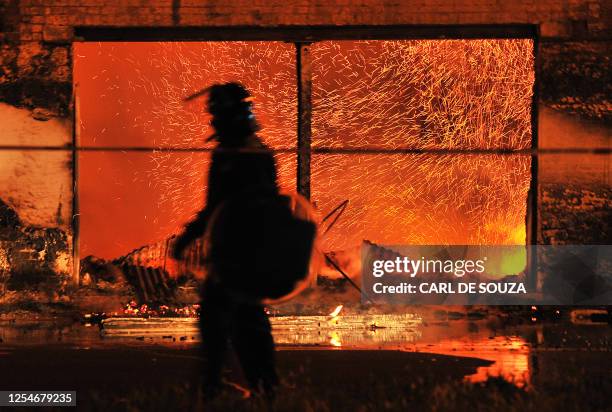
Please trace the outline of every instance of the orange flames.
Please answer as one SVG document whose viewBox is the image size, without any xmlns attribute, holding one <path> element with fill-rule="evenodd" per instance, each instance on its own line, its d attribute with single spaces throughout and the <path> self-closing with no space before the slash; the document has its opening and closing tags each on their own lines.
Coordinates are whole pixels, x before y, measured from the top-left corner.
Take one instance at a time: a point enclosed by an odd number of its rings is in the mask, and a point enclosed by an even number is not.
<svg viewBox="0 0 612 412">
<path fill-rule="evenodd" d="M 330 344 L 335 347 L 341 347 L 342 345 L 338 332 L 334 331 L 333 331 L 330 336 Z"/>
<path fill-rule="evenodd" d="M 341 338 L 338 332 L 336 331 L 332 331 L 329 336 L 330 341 L 329 342 L 331 346 L 336 347 L 341 347 L 342 345 Z M 329 314 L 331 323 L 337 323 L 337 318 L 342 310 L 344 305 L 340 304 Z"/>
<path fill-rule="evenodd" d="M 534 79 L 532 41 L 527 39 L 474 40 L 326 41 L 312 44 L 313 89 L 312 143 L 314 148 L 413 148 L 429 150 L 517 150 L 531 147 L 531 100 Z M 168 43 L 126 43 L 82 44 L 75 46 L 76 79 L 81 99 L 81 135 L 84 145 L 159 145 L 185 148 L 204 145 L 202 138 L 210 133 L 209 121 L 200 104 L 185 105 L 182 100 L 188 94 L 216 81 L 239 80 L 254 92 L 256 114 L 263 127 L 261 135 L 272 148 L 295 148 L 297 107 L 294 45 L 277 42 L 230 42 Z M 364 238 L 379 244 L 525 244 L 526 199 L 530 180 L 530 156 L 516 154 L 314 154 L 312 160 L 312 199 L 323 213 L 348 199 L 348 208 L 322 246 L 327 250 L 347 250 L 359 246 Z M 128 226 L 130 233 L 147 233 L 149 227 L 161 228 L 160 239 L 173 232 L 202 204 L 205 174 L 209 160 L 209 154 L 155 152 L 146 159 L 129 158 L 141 162 L 128 170 L 128 161 L 121 161 L 121 173 L 112 173 L 98 162 L 83 162 L 82 176 L 89 176 L 93 187 L 83 187 L 82 214 L 90 217 L 83 220 L 82 237 L 85 244 L 114 245 L 124 234 L 110 233 L 104 216 L 97 222 L 96 206 L 120 203 L 127 193 L 119 192 L 121 186 L 133 191 L 136 183 L 148 201 L 158 202 L 142 220 L 142 202 L 127 203 L 121 208 L 125 226 L 119 221 L 113 230 Z M 295 153 L 277 154 L 282 186 L 295 187 Z M 155 239 L 132 239 L 133 247 L 123 246 L 125 252 Z M 94 194 L 94 187 L 113 184 L 108 193 Z"/>
<path fill-rule="evenodd" d="M 312 161 L 312 196 L 321 210 L 328 210 L 346 199 L 350 201 L 345 213 L 325 240 L 324 248 L 328 250 L 345 250 L 359 246 L 364 238 L 379 244 L 525 244 L 526 201 L 530 180 L 530 159 L 529 155 L 469 154 L 444 153 L 444 150 L 522 150 L 531 146 L 531 103 L 534 78 L 532 40 L 416 40 L 412 41 L 332 41 L 313 44 L 313 146 L 351 149 L 378 148 L 390 149 L 405 148 L 438 151 L 426 154 L 314 154 Z"/>
<path fill-rule="evenodd" d="M 343 308 L 343 306 L 344 305 L 340 304 L 328 315 L 333 318 L 338 316 Z"/>
</svg>

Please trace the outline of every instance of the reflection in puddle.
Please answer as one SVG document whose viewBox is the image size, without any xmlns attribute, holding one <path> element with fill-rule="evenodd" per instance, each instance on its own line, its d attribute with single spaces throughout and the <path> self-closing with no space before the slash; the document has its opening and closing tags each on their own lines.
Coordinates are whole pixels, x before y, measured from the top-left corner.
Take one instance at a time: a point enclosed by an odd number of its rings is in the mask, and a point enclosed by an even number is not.
<svg viewBox="0 0 612 412">
<path fill-rule="evenodd" d="M 494 362 L 488 366 L 481 367 L 466 379 L 471 382 L 485 381 L 489 376 L 500 376 L 521 385 L 533 384 L 536 375 L 540 376 L 537 360 L 549 352 L 570 351 L 609 351 L 609 337 L 606 332 L 607 328 L 579 325 L 534 325 L 494 331 L 484 323 L 461 321 L 426 323 L 417 315 L 411 314 L 367 315 L 348 315 L 336 314 L 336 316 L 280 316 L 271 318 L 275 340 L 280 350 L 289 349 L 355 350 L 366 349 L 395 350 L 485 359 Z M 112 318 L 104 322 L 101 332 L 97 326 L 88 327 L 78 324 L 59 326 L 35 322 L 14 324 L 0 322 L 0 356 L 8 356 L 13 348 L 23 345 L 66 345 L 75 349 L 157 345 L 173 346 L 178 349 L 191 346 L 198 343 L 197 319 L 191 318 L 173 319 L 169 318 Z"/>
<path fill-rule="evenodd" d="M 455 356 L 477 357 L 495 362 L 489 366 L 479 367 L 476 373 L 467 377 L 470 382 L 482 382 L 487 380 L 490 376 L 501 377 L 514 382 L 519 386 L 529 384 L 530 373 L 529 360 L 530 346 L 524 338 L 517 336 L 498 336 L 494 337 L 484 336 L 470 336 L 460 339 L 441 340 L 433 345 L 424 346 L 417 344 L 417 350 Z"/>
<path fill-rule="evenodd" d="M 351 315 L 339 316 L 335 311 L 329 316 L 294 316 L 270 317 L 275 341 L 279 346 L 326 346 L 350 348 L 375 348 L 412 342 L 418 340 L 421 335 L 422 320 L 419 316 L 411 314 L 361 315 Z"/>
<path fill-rule="evenodd" d="M 342 315 L 335 311 L 328 316 L 287 316 L 271 317 L 275 340 L 280 349 L 318 347 L 325 349 L 381 349 L 436 353 L 455 356 L 476 357 L 494 361 L 492 365 L 479 368 L 475 374 L 468 377 L 471 382 L 485 381 L 488 376 L 500 376 L 514 380 L 519 384 L 528 383 L 529 367 L 529 344 L 520 336 L 502 336 L 490 337 L 487 332 L 469 332 L 464 329 L 465 323 L 458 323 L 452 328 L 436 325 L 425 326 L 421 318 L 414 314 L 360 315 Z M 104 321 L 101 334 L 96 327 L 69 326 L 54 328 L 44 328 L 35 323 L 18 328 L 0 326 L 0 337 L 7 343 L 35 344 L 70 343 L 80 348 L 89 347 L 102 347 L 106 345 L 145 344 L 192 344 L 198 340 L 197 320 L 193 318 L 112 318 Z"/>
</svg>

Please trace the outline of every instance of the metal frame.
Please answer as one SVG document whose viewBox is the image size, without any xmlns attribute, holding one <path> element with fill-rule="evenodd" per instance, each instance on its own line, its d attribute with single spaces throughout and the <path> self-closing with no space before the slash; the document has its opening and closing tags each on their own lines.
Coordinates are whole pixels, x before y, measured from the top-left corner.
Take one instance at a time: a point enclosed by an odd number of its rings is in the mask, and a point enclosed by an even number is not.
<svg viewBox="0 0 612 412">
<path fill-rule="evenodd" d="M 532 245 L 538 245 L 540 230 L 539 207 L 540 201 L 539 178 L 539 163 L 538 152 L 539 140 L 538 129 L 539 77 L 540 59 L 539 46 L 540 34 L 538 25 L 533 41 L 534 68 L 534 81 L 532 97 L 531 124 L 532 137 L 531 142 L 532 153 L 531 158 L 531 167 L 530 172 L 531 176 L 526 217 L 527 270 L 527 282 L 529 290 L 535 291 L 538 287 L 538 266 L 536 248 Z"/>
<path fill-rule="evenodd" d="M 297 188 L 298 192 L 308 199 L 310 199 L 311 189 L 311 178 L 312 130 L 311 126 L 312 114 L 312 77 L 310 49 L 310 43 L 296 43 L 297 88 L 298 100 L 298 106 L 297 110 L 298 114 L 297 153 Z"/>
<path fill-rule="evenodd" d="M 114 26 L 74 27 L 75 41 L 96 41 L 100 42 L 111 41 L 255 41 L 282 41 L 294 43 L 309 43 L 326 40 L 382 40 L 405 39 L 470 39 L 493 38 L 536 38 L 538 25 L 528 24 L 513 24 L 503 25 L 483 24 L 481 25 L 388 25 L 382 26 L 354 25 L 282 26 L 257 27 L 249 26 L 227 26 L 205 27 L 198 26 L 170 27 L 120 27 Z"/>
<path fill-rule="evenodd" d="M 85 41 L 112 42 L 139 41 L 280 41 L 295 43 L 296 56 L 298 116 L 297 123 L 297 149 L 275 149 L 276 152 L 297 152 L 297 190 L 309 199 L 310 195 L 311 153 L 453 153 L 476 154 L 482 153 L 513 154 L 531 154 L 531 178 L 526 217 L 527 246 L 537 244 L 539 230 L 538 221 L 539 192 L 538 187 L 538 144 L 539 56 L 539 25 L 512 25 L 403 25 L 381 26 L 288 26 L 260 27 L 242 26 L 218 27 L 75 27 L 74 42 Z M 501 150 L 432 150 L 410 149 L 395 150 L 377 149 L 358 150 L 354 149 L 319 148 L 311 149 L 312 133 L 311 129 L 312 109 L 311 103 L 312 81 L 310 43 L 327 40 L 403 40 L 434 39 L 486 39 L 526 38 L 534 41 L 534 71 L 535 77 L 531 111 L 532 149 L 519 151 Z M 73 227 L 75 258 L 78 253 L 79 226 L 78 221 L 78 173 L 76 152 L 81 151 L 208 151 L 212 149 L 199 147 L 190 148 L 128 147 L 80 147 L 75 131 L 72 147 L 57 147 L 56 150 L 73 150 L 73 175 L 74 195 L 73 206 L 74 210 Z M 528 282 L 532 287 L 538 283 L 535 256 L 528 247 Z M 78 271 L 75 276 L 78 282 Z"/>
<path fill-rule="evenodd" d="M 71 222 L 72 232 L 72 251 L 73 265 L 72 278 L 74 286 L 79 286 L 80 282 L 80 217 L 79 192 L 78 188 L 79 180 L 79 158 L 77 149 L 80 145 L 80 138 L 79 129 L 76 125 L 80 124 L 79 117 L 79 101 L 77 91 L 79 86 L 75 84 L 73 87 L 73 122 L 72 143 L 73 147 L 72 152 L 72 185 L 73 189 L 72 204 L 72 217 Z"/>
</svg>

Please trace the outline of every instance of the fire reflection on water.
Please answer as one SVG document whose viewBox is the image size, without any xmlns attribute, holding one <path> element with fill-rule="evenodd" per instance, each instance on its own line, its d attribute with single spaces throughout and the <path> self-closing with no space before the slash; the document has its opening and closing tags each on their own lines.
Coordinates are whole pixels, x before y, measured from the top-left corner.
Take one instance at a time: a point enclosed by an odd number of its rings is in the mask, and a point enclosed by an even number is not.
<svg viewBox="0 0 612 412">
<path fill-rule="evenodd" d="M 358 348 L 365 347 L 380 347 L 393 344 L 399 345 L 403 342 L 415 342 L 420 336 L 421 318 L 413 314 L 363 315 L 351 315 L 339 316 L 340 306 L 328 316 L 280 316 L 271 318 L 275 342 L 280 346 L 333 347 Z"/>
<path fill-rule="evenodd" d="M 272 318 L 275 342 L 281 347 L 306 347 L 341 348 L 349 350 L 369 349 L 398 350 L 430 353 L 453 356 L 479 358 L 492 361 L 491 365 L 479 367 L 475 373 L 466 377 L 469 382 L 484 382 L 490 377 L 502 377 L 520 386 L 530 383 L 530 367 L 529 363 L 530 345 L 526 339 L 518 335 L 492 336 L 488 333 L 472 333 L 459 337 L 433 339 L 430 333 L 424 334 L 424 325 L 421 319 L 413 315 L 379 315 L 382 319 L 370 315 L 367 320 L 361 315 L 336 316 L 330 318 L 310 316 Z M 307 322 L 303 322 L 304 318 L 314 318 Z"/>
<path fill-rule="evenodd" d="M 530 350 L 528 342 L 524 338 L 517 336 L 500 336 L 492 337 L 484 335 L 473 336 L 460 339 L 441 340 L 432 346 L 420 344 L 415 345 L 418 351 L 438 353 L 443 355 L 475 357 L 495 362 L 488 366 L 479 367 L 475 373 L 466 377 L 469 382 L 484 382 L 490 377 L 500 377 L 513 382 L 518 386 L 524 386 L 530 383 L 530 373 L 529 356 Z"/>
<path fill-rule="evenodd" d="M 464 323 L 460 321 L 456 326 L 425 324 L 419 316 L 412 314 L 390 314 L 384 315 L 362 314 L 349 314 L 332 317 L 328 315 L 318 316 L 271 316 L 274 338 L 279 350 L 313 349 L 360 350 L 393 350 L 485 359 L 494 362 L 490 365 L 478 368 L 475 373 L 466 377 L 469 382 L 483 382 L 491 376 L 499 376 L 512 381 L 519 386 L 529 384 L 533 371 L 530 362 L 532 344 L 540 344 L 517 334 L 493 335 L 491 331 L 469 332 L 462 330 Z M 55 341 L 73 345 L 77 348 L 128 345 L 164 344 L 169 345 L 194 345 L 199 341 L 198 335 L 197 318 L 108 318 L 103 323 L 103 333 L 101 338 L 97 328 L 83 328 L 71 326 L 49 329 L 36 324 L 27 325 L 21 328 L 0 324 L 0 337 L 7 348 L 17 345 L 48 344 Z"/>
</svg>

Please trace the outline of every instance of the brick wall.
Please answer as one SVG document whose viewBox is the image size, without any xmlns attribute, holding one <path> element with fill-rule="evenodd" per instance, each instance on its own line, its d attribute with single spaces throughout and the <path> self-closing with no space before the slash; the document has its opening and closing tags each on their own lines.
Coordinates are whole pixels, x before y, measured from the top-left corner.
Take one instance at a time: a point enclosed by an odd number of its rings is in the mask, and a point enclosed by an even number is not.
<svg viewBox="0 0 612 412">
<path fill-rule="evenodd" d="M 298 0 L 290 2 L 284 0 L 226 1 L 172 0 L 128 0 L 109 2 L 94 0 L 2 0 L 0 7 L 2 56 L 0 76 L 0 99 L 16 105 L 29 107 L 46 106 L 61 115 L 68 115 L 71 74 L 71 43 L 75 26 L 233 26 L 320 25 L 464 24 L 539 24 L 542 37 L 542 68 L 548 68 L 556 66 L 555 60 L 578 49 L 577 59 L 588 60 L 595 54 L 610 54 L 609 40 L 612 17 L 612 3 L 604 0 L 518 0 L 514 1 L 482 0 L 448 1 L 441 0 L 391 1 L 357 0 L 326 1 Z M 543 97 L 554 97 L 564 93 L 557 90 L 544 89 Z M 590 76 L 578 70 L 577 76 Z M 594 65 L 606 63 L 595 60 Z M 49 100 L 47 94 L 56 97 Z"/>
</svg>

